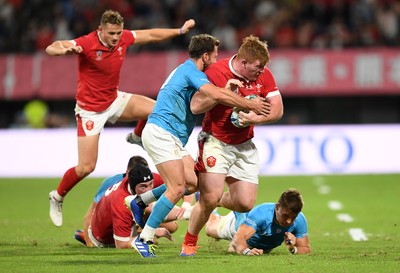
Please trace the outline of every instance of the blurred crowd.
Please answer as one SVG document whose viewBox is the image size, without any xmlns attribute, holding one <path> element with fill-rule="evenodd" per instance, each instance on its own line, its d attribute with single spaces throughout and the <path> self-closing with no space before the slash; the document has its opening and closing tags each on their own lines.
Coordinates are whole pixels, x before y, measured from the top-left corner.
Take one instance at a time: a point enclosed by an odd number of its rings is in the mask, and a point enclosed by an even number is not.
<svg viewBox="0 0 400 273">
<path fill-rule="evenodd" d="M 71 39 L 87 33 L 97 28 L 101 14 L 107 9 L 118 10 L 125 17 L 125 29 L 141 29 L 157 27 L 180 27 L 185 20 L 192 18 L 196 20 L 197 26 L 194 33 L 211 33 L 222 41 L 222 49 L 235 50 L 242 39 L 249 34 L 254 34 L 267 41 L 271 48 L 296 48 L 339 49 L 351 47 L 392 46 L 400 46 L 400 0 L 234 0 L 123 0 L 0 0 L 0 53 L 30 53 L 41 51 L 55 39 Z M 187 43 L 183 43 L 179 38 L 168 42 L 155 45 L 146 45 L 146 50 L 183 49 Z M 141 50 L 141 47 L 132 47 L 133 50 Z"/>
</svg>

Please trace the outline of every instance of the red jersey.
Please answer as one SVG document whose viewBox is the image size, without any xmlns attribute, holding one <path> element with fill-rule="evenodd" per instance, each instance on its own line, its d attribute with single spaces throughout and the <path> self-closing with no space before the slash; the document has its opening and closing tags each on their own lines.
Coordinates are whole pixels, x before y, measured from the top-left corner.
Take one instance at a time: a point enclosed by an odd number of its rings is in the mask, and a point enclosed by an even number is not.
<svg viewBox="0 0 400 273">
<path fill-rule="evenodd" d="M 124 198 L 132 194 L 128 190 L 127 176 L 124 179 L 110 187 L 105 193 L 103 197 L 100 200 L 93 214 L 91 225 L 93 236 L 100 242 L 106 244 L 114 244 L 114 236 L 116 236 L 122 241 L 127 240 L 131 237 L 134 221 L 131 212 L 124 204 Z"/>
<path fill-rule="evenodd" d="M 100 242 L 108 245 L 110 244 L 114 244 L 114 236 L 117 236 L 119 241 L 128 240 L 132 234 L 134 222 L 131 211 L 124 205 L 124 201 L 125 197 L 131 195 L 127 188 L 128 188 L 128 184 L 127 177 L 124 177 L 121 181 L 111 186 L 105 193 L 98 203 L 93 215 L 91 225 L 93 236 Z M 153 188 L 156 188 L 164 183 L 160 175 L 153 172 Z"/>
<path fill-rule="evenodd" d="M 81 46 L 83 49 L 82 53 L 78 54 L 78 58 L 79 62 L 78 67 L 78 84 L 76 98 L 78 106 L 88 111 L 101 112 L 107 109 L 117 97 L 117 92 L 119 83 L 120 73 L 123 61 L 125 57 L 128 46 L 132 45 L 135 39 L 133 33 L 128 30 L 123 30 L 121 38 L 117 46 L 111 49 L 103 45 L 99 38 L 97 30 L 87 35 L 82 36 L 74 40 L 77 46 Z"/>
<path fill-rule="evenodd" d="M 153 173 L 155 172 L 151 173 L 153 174 L 153 188 L 159 187 L 160 186 L 164 184 L 164 183 L 161 176 L 157 173 Z"/>
<path fill-rule="evenodd" d="M 270 70 L 266 66 L 263 71 L 255 82 L 248 81 L 236 73 L 232 67 L 233 56 L 232 58 L 223 59 L 209 66 L 205 72 L 210 82 L 219 87 L 224 87 L 229 79 L 235 78 L 243 82 L 244 87 L 238 89 L 238 95 L 247 96 L 252 94 L 263 97 L 266 97 L 269 92 L 277 91 L 278 89 L 274 78 Z M 240 144 L 254 137 L 254 125 L 242 128 L 235 127 L 231 122 L 230 118 L 233 108 L 221 104 L 219 104 L 205 114 L 202 125 L 202 130 L 209 133 L 221 141 L 228 144 Z"/>
</svg>

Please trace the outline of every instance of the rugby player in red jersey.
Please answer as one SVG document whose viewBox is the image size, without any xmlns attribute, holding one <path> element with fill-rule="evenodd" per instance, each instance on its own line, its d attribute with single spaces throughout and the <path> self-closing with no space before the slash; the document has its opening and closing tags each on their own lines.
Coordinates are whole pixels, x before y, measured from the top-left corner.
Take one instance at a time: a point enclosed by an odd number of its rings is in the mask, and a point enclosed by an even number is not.
<svg viewBox="0 0 400 273">
<path fill-rule="evenodd" d="M 146 120 L 154 105 L 155 101 L 147 97 L 119 91 L 118 88 L 121 68 L 126 54 L 127 48 L 132 45 L 160 42 L 187 33 L 196 23 L 191 19 L 185 22 L 181 28 L 169 29 L 162 29 L 158 28 L 143 30 L 124 30 L 124 19 L 117 11 L 108 10 L 103 13 L 98 29 L 88 34 L 72 40 L 59 40 L 54 42 L 46 48 L 46 53 L 52 56 L 69 55 L 78 55 L 78 84 L 76 98 L 75 114 L 77 122 L 78 148 L 78 161 L 77 165 L 67 170 L 64 175 L 56 190 L 50 191 L 50 218 L 56 226 L 62 226 L 62 202 L 67 193 L 80 181 L 94 171 L 97 162 L 99 138 L 106 122 L 114 123 L 118 121 L 126 122 L 140 120 L 137 128 L 143 128 Z"/>
<path fill-rule="evenodd" d="M 256 199 L 258 184 L 259 162 L 257 149 L 252 140 L 254 133 L 254 125 L 271 123 L 279 120 L 283 114 L 283 105 L 282 98 L 271 71 L 265 66 L 269 61 L 269 53 L 267 43 L 260 41 L 257 37 L 250 35 L 244 39 L 238 53 L 230 58 L 223 59 L 209 66 L 205 72 L 210 82 L 219 87 L 224 87 L 230 79 L 236 79 L 242 81 L 243 87 L 238 87 L 235 92 L 245 97 L 251 95 L 267 98 L 271 105 L 271 109 L 269 115 L 258 115 L 252 111 L 247 113 L 243 111 L 239 112 L 239 129 L 231 121 L 232 108 L 218 103 L 198 92 L 194 95 L 191 104 L 191 108 L 196 114 L 207 111 L 203 120 L 202 127 L 199 137 L 199 155 L 196 168 L 199 174 L 199 189 L 201 197 L 194 207 L 189 222 L 188 230 L 182 247 L 181 256 L 193 256 L 196 251 L 196 246 L 199 232 L 207 221 L 211 213 L 218 205 L 239 212 L 246 212 L 253 208 Z M 229 191 L 224 192 L 225 181 Z"/>
</svg>

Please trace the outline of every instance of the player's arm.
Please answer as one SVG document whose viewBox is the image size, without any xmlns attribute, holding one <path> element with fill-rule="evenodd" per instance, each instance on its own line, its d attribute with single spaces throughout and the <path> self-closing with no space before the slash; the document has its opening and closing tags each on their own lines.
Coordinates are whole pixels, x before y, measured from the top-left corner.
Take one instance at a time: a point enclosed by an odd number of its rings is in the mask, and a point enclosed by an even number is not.
<svg viewBox="0 0 400 273">
<path fill-rule="evenodd" d="M 239 121 L 241 125 L 258 124 L 263 124 L 272 123 L 277 121 L 281 119 L 283 115 L 284 109 L 282 100 L 282 96 L 280 95 L 281 94 L 270 97 L 267 98 L 271 106 L 269 115 L 268 116 L 256 114 L 253 110 L 248 113 L 244 113 L 246 112 L 242 111 L 239 112 L 239 116 L 240 120 Z"/>
<path fill-rule="evenodd" d="M 192 98 L 190 107 L 194 115 L 195 114 L 199 114 L 204 113 L 210 110 L 216 105 L 218 104 L 218 102 L 205 94 L 201 92 L 196 92 Z M 235 79 L 230 79 L 226 84 L 225 88 L 233 91 L 239 87 L 243 87 L 243 85 L 239 80 Z"/>
<path fill-rule="evenodd" d="M 50 44 L 46 49 L 46 53 L 49 55 L 53 56 L 68 55 L 77 54 L 81 53 L 83 49 L 82 48 L 81 46 L 76 46 L 74 42 L 71 40 L 58 40 Z"/>
<path fill-rule="evenodd" d="M 285 232 L 285 244 L 289 252 L 293 254 L 307 254 L 311 252 L 308 236 L 305 236 L 301 238 L 296 238 L 293 234 L 289 232 Z"/>
<path fill-rule="evenodd" d="M 195 21 L 192 19 L 190 19 L 185 22 L 181 28 L 165 29 L 167 28 L 156 28 L 144 30 L 133 30 L 136 34 L 136 36 L 134 44 L 143 44 L 156 42 L 160 42 L 189 32 L 189 30 L 195 26 Z"/>
<path fill-rule="evenodd" d="M 252 227 L 248 226 L 244 224 L 241 224 L 238 229 L 232 240 L 232 241 L 230 245 L 238 255 L 260 255 L 264 254 L 262 249 L 252 248 L 251 250 L 247 244 L 247 240 L 249 239 L 255 234 L 256 230 Z"/>
<path fill-rule="evenodd" d="M 93 246 L 93 245 L 90 239 L 89 240 L 88 229 L 92 219 L 93 213 L 97 205 L 97 203 L 95 202 L 93 202 L 88 209 L 88 210 L 86 213 L 84 220 L 84 234 L 87 246 Z"/>
<path fill-rule="evenodd" d="M 235 93 L 228 89 L 224 88 L 217 87 L 212 84 L 208 83 L 201 86 L 199 90 L 201 92 L 217 102 L 231 107 L 239 107 L 245 109 L 253 110 L 255 113 L 263 115 L 269 115 L 270 109 L 270 103 L 263 98 L 258 97 L 257 99 L 249 100 Z M 195 115 L 200 113 L 196 113 L 196 109 L 190 109 Z"/>
</svg>

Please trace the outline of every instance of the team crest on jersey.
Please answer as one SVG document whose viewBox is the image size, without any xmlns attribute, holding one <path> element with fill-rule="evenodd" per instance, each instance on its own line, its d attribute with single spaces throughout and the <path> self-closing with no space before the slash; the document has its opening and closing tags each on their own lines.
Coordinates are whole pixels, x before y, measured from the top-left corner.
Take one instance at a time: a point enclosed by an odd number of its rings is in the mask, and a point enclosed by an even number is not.
<svg viewBox="0 0 400 273">
<path fill-rule="evenodd" d="M 120 47 L 117 49 L 119 53 L 119 55 L 122 55 L 122 47 Z"/>
<path fill-rule="evenodd" d="M 258 83 L 256 86 L 257 92 L 260 93 L 261 93 L 261 89 L 262 85 Z"/>
<path fill-rule="evenodd" d="M 96 51 L 96 57 L 97 55 L 96 60 L 97 61 L 101 61 L 103 59 L 102 56 L 102 51 Z"/>
<path fill-rule="evenodd" d="M 214 167 L 216 163 L 216 158 L 212 156 L 211 156 L 207 158 L 207 166 L 210 167 Z"/>
<path fill-rule="evenodd" d="M 94 128 L 94 122 L 90 120 L 85 123 L 86 129 L 90 131 L 91 130 Z"/>
</svg>

